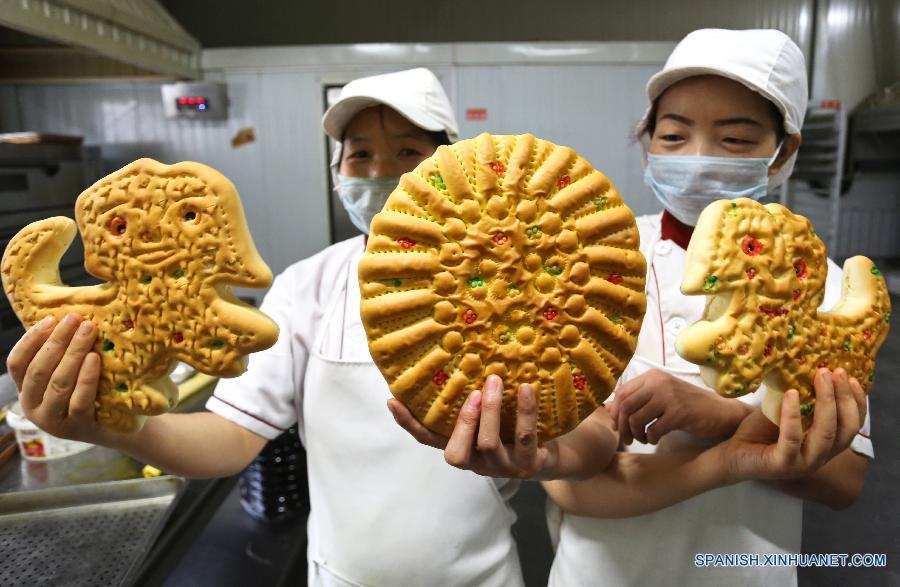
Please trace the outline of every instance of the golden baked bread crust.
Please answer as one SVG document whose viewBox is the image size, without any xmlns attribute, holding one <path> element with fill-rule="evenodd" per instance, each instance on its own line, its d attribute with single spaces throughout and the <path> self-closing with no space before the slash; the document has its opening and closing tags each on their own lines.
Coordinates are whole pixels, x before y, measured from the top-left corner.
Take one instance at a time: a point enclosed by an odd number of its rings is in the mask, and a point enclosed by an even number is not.
<svg viewBox="0 0 900 587">
<path fill-rule="evenodd" d="M 823 300 L 827 269 L 827 256 L 824 244 L 815 233 L 809 220 L 777 204 L 762 205 L 752 199 L 720 200 L 703 210 L 687 250 L 685 277 L 680 290 L 686 295 L 708 295 L 704 318 L 684 330 L 676 339 L 676 350 L 684 359 L 700 365 L 703 380 L 725 397 L 736 397 L 755 391 L 764 380 L 768 389 L 762 409 L 773 422 L 779 423 L 781 400 L 786 389 L 798 389 L 805 426 L 810 425 L 815 401 L 812 381 L 818 367 L 843 368 L 869 392 L 874 379 L 875 355 L 888 334 L 891 304 L 884 278 L 871 260 L 859 255 L 844 263 L 842 295 L 838 304 L 828 311 L 817 311 Z"/>
<path fill-rule="evenodd" d="M 98 328 L 96 349 L 103 363 L 96 403 L 97 420 L 109 429 L 128 433 L 139 428 L 144 416 L 162 413 L 177 402 L 177 388 L 167 376 L 179 359 L 210 375 L 236 376 L 245 370 L 246 355 L 274 345 L 279 329 L 266 315 L 236 299 L 228 286 L 267 287 L 272 281 L 272 273 L 256 251 L 246 224 L 238 195 L 230 181 L 212 168 L 189 161 L 167 166 L 150 159 L 140 159 L 95 183 L 77 198 L 75 214 L 84 245 L 86 270 L 106 284 L 71 288 L 61 283 L 58 263 L 76 235 L 76 223 L 67 217 L 55 217 L 29 224 L 8 243 L 2 262 L 2 282 L 12 307 L 27 329 L 48 314 L 60 319 L 74 311 L 95 322 Z"/>
<path fill-rule="evenodd" d="M 538 435 L 543 441 L 571 430 L 607 398 L 634 351 L 645 308 L 644 285 L 646 270 L 634 217 L 607 178 L 572 150 L 528 135 L 484 135 L 443 147 L 405 176 L 373 220 L 365 254 L 359 266 L 362 319 L 368 335 L 371 354 L 395 395 L 431 430 L 449 437 L 467 394 L 482 387 L 486 376 L 494 373 L 505 379 L 501 436 L 508 443 L 514 435 L 517 385 L 527 381 L 534 386 L 538 407 Z"/>
</svg>

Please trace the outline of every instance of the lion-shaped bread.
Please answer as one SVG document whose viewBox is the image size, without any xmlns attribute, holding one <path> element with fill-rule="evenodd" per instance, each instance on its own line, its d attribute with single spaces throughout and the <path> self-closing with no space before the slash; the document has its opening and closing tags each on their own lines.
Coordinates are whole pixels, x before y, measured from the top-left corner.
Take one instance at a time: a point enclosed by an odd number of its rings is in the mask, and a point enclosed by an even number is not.
<svg viewBox="0 0 900 587">
<path fill-rule="evenodd" d="M 606 177 L 572 150 L 529 135 L 484 135 L 438 148 L 435 154 L 403 177 L 381 212 L 374 217 L 365 254 L 359 266 L 362 319 L 368 335 L 370 352 L 393 392 L 430 430 L 449 437 L 467 394 L 482 387 L 487 374 L 497 374 L 504 379 L 501 438 L 508 443 L 514 436 L 518 384 L 530 382 L 537 397 L 538 437 L 544 441 L 569 431 L 607 398 L 634 351 L 645 308 L 644 286 L 646 269 L 634 216 Z"/>
<path fill-rule="evenodd" d="M 105 284 L 71 288 L 60 281 L 59 261 L 75 237 L 77 224 L 67 217 L 55 217 L 28 224 L 8 244 L 2 262 L 2 283 L 13 309 L 26 328 L 50 314 L 58 320 L 71 311 L 95 322 L 98 328 L 96 350 L 101 357 L 102 369 L 96 401 L 96 416 L 100 424 L 114 431 L 131 432 L 139 429 L 146 416 L 158 414 L 175 405 L 179 390 L 168 376 L 177 361 L 183 361 L 208 374 L 234 377 L 245 370 L 247 354 L 270 347 L 278 337 L 278 327 L 266 315 L 236 299 L 228 285 L 262 288 L 270 285 L 273 275 L 254 247 L 236 190 L 228 179 L 210 167 L 189 161 L 167 166 L 150 159 L 140 159 L 95 183 L 78 197 L 74 211 L 84 247 L 86 270 Z"/>
<path fill-rule="evenodd" d="M 736 397 L 755 391 L 764 380 L 767 390 L 761 409 L 777 425 L 784 391 L 797 388 L 805 427 L 810 424 L 815 403 L 813 380 L 818 367 L 843 368 L 869 392 L 874 379 L 875 355 L 888 334 L 891 305 L 884 277 L 872 261 L 860 255 L 849 259 L 844 264 L 841 300 L 829 311 L 817 310 L 823 301 L 827 270 L 827 251 L 808 220 L 777 204 L 763 205 L 753 200 L 744 198 L 714 202 L 702 212 L 687 250 L 685 274 L 680 290 L 686 295 L 708 295 L 703 318 L 683 331 L 676 340 L 676 351 L 685 359 L 699 365 L 703 380 L 724 397 Z"/>
</svg>

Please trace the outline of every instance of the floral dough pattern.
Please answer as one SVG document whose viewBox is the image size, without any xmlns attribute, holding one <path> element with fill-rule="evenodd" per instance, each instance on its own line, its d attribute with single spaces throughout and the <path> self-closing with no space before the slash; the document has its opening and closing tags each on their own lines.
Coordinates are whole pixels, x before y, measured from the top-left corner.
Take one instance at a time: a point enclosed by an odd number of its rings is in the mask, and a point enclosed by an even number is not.
<svg viewBox="0 0 900 587">
<path fill-rule="evenodd" d="M 646 269 L 634 216 L 605 176 L 570 149 L 530 136 L 484 135 L 443 147 L 405 176 L 374 219 L 359 271 L 362 296 L 361 315 L 368 335 L 370 352 L 393 392 L 430 430 L 449 436 L 467 394 L 483 385 L 485 375 L 496 374 L 504 378 L 501 437 L 508 442 L 514 433 L 517 386 L 524 381 L 532 384 L 537 396 L 538 435 L 543 441 L 569 431 L 607 398 L 634 351 L 645 308 L 644 284 Z"/>
</svg>

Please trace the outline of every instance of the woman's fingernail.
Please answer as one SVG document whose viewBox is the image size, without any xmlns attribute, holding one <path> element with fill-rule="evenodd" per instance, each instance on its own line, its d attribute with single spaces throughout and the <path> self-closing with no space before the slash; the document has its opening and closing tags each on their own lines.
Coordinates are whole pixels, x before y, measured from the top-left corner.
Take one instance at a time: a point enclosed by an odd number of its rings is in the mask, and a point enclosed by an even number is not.
<svg viewBox="0 0 900 587">
<path fill-rule="evenodd" d="M 53 325 L 55 321 L 54 317 L 52 315 L 48 315 L 38 322 L 37 328 L 42 329 L 46 329 Z"/>
<path fill-rule="evenodd" d="M 479 409 L 481 405 L 482 395 L 480 391 L 474 391 L 469 397 L 468 402 L 471 407 L 475 409 Z"/>
<path fill-rule="evenodd" d="M 93 324 L 90 320 L 86 320 L 79 325 L 78 332 L 81 335 L 88 335 L 92 332 L 93 328 Z"/>
<path fill-rule="evenodd" d="M 77 314 L 73 313 L 68 313 L 64 318 L 64 323 L 69 326 L 74 326 L 78 324 L 80 320 L 80 318 Z"/>
</svg>

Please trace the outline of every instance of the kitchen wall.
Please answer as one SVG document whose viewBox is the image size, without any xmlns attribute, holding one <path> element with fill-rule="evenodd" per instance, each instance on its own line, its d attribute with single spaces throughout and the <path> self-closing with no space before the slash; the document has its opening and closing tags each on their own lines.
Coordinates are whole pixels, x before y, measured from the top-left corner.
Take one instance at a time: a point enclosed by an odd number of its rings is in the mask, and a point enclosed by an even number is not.
<svg viewBox="0 0 900 587">
<path fill-rule="evenodd" d="M 877 90 L 896 82 L 900 79 L 900 45 L 897 40 L 900 35 L 900 0 L 817 0 L 816 7 L 817 26 L 815 34 L 811 96 L 813 105 L 827 99 L 839 99 L 845 108 L 852 110 L 865 98 Z"/>
</svg>

